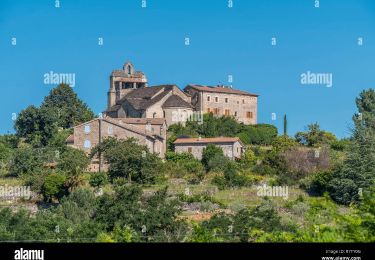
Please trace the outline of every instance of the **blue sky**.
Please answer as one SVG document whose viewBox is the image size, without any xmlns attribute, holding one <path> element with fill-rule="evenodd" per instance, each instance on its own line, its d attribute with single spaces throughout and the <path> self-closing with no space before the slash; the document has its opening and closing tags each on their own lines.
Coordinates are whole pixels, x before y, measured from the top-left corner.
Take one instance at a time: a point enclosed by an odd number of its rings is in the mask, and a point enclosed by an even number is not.
<svg viewBox="0 0 375 260">
<path fill-rule="evenodd" d="M 309 123 L 318 122 L 324 130 L 331 131 L 339 137 L 350 135 L 351 117 L 356 111 L 354 100 L 361 90 L 375 86 L 375 0 L 320 0 L 320 8 L 314 8 L 315 0 L 233 0 L 233 8 L 228 8 L 228 0 L 146 0 L 147 8 L 141 8 L 142 0 L 60 0 L 60 8 L 55 8 L 55 0 L 17 0 L 0 0 L 0 133 L 13 132 L 12 113 L 18 113 L 31 104 L 38 105 L 54 86 L 43 84 L 43 75 L 51 71 L 59 73 L 76 73 L 75 91 L 97 114 L 106 108 L 106 95 L 109 85 L 109 76 L 112 70 L 121 68 L 125 61 L 131 60 L 137 69 L 145 72 L 151 85 L 173 83 L 182 88 L 189 83 L 215 85 L 220 83 L 227 84 L 228 75 L 233 75 L 233 87 L 260 95 L 258 102 L 258 122 L 275 124 L 282 132 L 282 116 L 287 113 L 289 134 L 304 130 Z M 333 73 L 333 85 L 330 89 L 322 85 L 301 85 L 301 74 L 308 71 L 319 73 Z M 11 45 L 11 37 L 17 37 L 17 45 Z M 98 45 L 98 37 L 103 37 L 105 45 Z M 276 37 L 277 45 L 271 45 L 271 37 Z M 185 37 L 190 37 L 190 46 L 185 45 Z M 358 45 L 358 37 L 363 37 L 363 46 Z M 271 113 L 276 113 L 276 121 L 271 119 Z"/>
</svg>

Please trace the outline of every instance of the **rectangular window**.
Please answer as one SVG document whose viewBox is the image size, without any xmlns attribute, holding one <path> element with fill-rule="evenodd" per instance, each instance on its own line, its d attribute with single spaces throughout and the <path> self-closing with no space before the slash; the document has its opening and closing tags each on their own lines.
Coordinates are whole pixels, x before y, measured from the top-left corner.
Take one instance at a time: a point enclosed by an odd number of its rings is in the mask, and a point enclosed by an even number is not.
<svg viewBox="0 0 375 260">
<path fill-rule="evenodd" d="M 243 98 L 242 103 L 245 104 L 245 100 Z"/>
<path fill-rule="evenodd" d="M 192 147 L 188 147 L 188 152 L 191 153 L 192 153 Z"/>
<path fill-rule="evenodd" d="M 228 98 L 225 98 L 225 103 L 228 103 Z"/>
<path fill-rule="evenodd" d="M 230 115 L 230 110 L 229 109 L 225 109 L 225 115 L 228 116 Z"/>
<path fill-rule="evenodd" d="M 113 127 L 112 126 L 108 126 L 108 135 L 112 135 L 113 133 Z"/>
<path fill-rule="evenodd" d="M 91 148 L 91 144 L 90 140 L 85 140 L 84 143 L 84 148 L 86 149 L 90 149 Z"/>
<path fill-rule="evenodd" d="M 215 97 L 215 102 L 219 102 L 219 98 L 217 97 Z"/>
<path fill-rule="evenodd" d="M 247 112 L 247 118 L 252 119 L 253 117 L 253 112 Z"/>
<path fill-rule="evenodd" d="M 234 116 L 237 116 L 237 111 L 235 111 L 234 114 Z"/>
<path fill-rule="evenodd" d="M 209 107 L 207 110 L 207 113 L 211 113 L 211 109 Z"/>
<path fill-rule="evenodd" d="M 217 115 L 219 114 L 219 109 L 218 108 L 214 108 L 214 114 Z"/>
<path fill-rule="evenodd" d="M 210 96 L 207 96 L 207 101 L 210 102 Z"/>
<path fill-rule="evenodd" d="M 84 131 L 86 134 L 90 133 L 91 129 L 89 124 L 84 126 Z"/>
</svg>

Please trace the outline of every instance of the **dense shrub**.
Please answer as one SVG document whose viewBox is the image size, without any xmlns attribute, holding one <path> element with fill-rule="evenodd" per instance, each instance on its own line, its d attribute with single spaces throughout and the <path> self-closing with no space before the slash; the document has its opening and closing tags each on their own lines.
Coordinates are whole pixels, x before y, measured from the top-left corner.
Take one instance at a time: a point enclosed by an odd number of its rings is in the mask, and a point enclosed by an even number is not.
<svg viewBox="0 0 375 260">
<path fill-rule="evenodd" d="M 42 193 L 45 200 L 45 201 L 50 202 L 54 199 L 58 199 L 59 200 L 64 196 L 67 194 L 67 189 L 65 185 L 66 177 L 64 174 L 58 173 L 52 173 L 45 178 L 45 181 L 42 187 Z"/>
<path fill-rule="evenodd" d="M 222 149 L 212 144 L 208 144 L 207 147 L 203 149 L 202 156 L 202 162 L 208 172 L 209 171 L 215 169 L 221 169 L 223 166 L 223 161 L 225 165 L 226 163 L 226 157 L 225 157 Z"/>
<path fill-rule="evenodd" d="M 277 136 L 278 131 L 276 127 L 272 125 L 266 124 L 258 124 L 256 125 L 249 125 L 243 126 L 242 130 L 238 133 L 236 135 L 242 139 L 240 140 L 246 144 L 270 145 Z"/>
<path fill-rule="evenodd" d="M 308 193 L 312 195 L 316 195 L 320 196 L 324 194 L 323 193 L 327 191 L 331 180 L 332 180 L 333 174 L 331 171 L 320 171 L 316 173 L 314 173 L 301 180 L 300 184 L 301 188 L 305 189 Z"/>
<path fill-rule="evenodd" d="M 95 172 L 90 175 L 90 177 L 89 181 L 90 185 L 96 188 L 103 186 L 107 184 L 108 184 L 108 174 L 105 172 Z"/>
<path fill-rule="evenodd" d="M 124 178 L 131 182 L 147 184 L 155 183 L 161 166 L 161 159 L 156 154 L 150 153 L 146 146 L 139 145 L 133 137 L 126 140 L 111 138 L 106 139 L 100 144 L 93 148 L 91 157 L 93 157 L 100 153 L 101 153 L 107 163 L 109 163 L 109 168 L 108 173 L 111 180 L 118 178 Z"/>
<path fill-rule="evenodd" d="M 31 148 L 27 147 L 23 147 L 25 148 L 21 148 L 17 149 L 13 156 L 12 160 L 10 164 L 10 174 L 14 176 L 21 176 L 21 175 L 34 173 L 42 170 L 43 168 L 44 163 L 40 154 L 43 150 L 35 150 Z"/>
</svg>

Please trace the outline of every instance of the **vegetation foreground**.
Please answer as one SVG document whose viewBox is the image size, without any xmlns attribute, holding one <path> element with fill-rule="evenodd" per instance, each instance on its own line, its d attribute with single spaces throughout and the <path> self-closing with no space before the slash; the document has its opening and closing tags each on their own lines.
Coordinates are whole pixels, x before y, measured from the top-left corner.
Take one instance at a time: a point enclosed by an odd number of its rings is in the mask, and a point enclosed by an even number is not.
<svg viewBox="0 0 375 260">
<path fill-rule="evenodd" d="M 71 132 L 71 127 L 94 118 L 94 114 L 76 95 L 69 86 L 62 84 L 52 90 L 39 107 L 29 106 L 19 114 L 15 122 L 16 135 L 0 135 L 0 241 L 83 242 L 364 242 L 375 241 L 375 92 L 371 89 L 362 92 L 356 100 L 358 111 L 353 117 L 352 137 L 338 140 L 333 134 L 320 129 L 317 123 L 309 125 L 306 130 L 291 137 L 287 135 L 287 117 L 284 118 L 284 133 L 280 136 L 274 126 L 262 124 L 251 126 L 240 124 L 230 117 L 214 118 L 211 113 L 204 115 L 203 124 L 188 121 L 186 125 L 172 125 L 168 131 L 168 151 L 164 160 L 149 152 L 146 147 L 138 145 L 134 139 L 120 140 L 109 138 L 93 149 L 92 154 L 88 156 L 83 152 L 66 146 L 64 141 Z M 202 160 L 197 160 L 189 153 L 177 154 L 173 152 L 173 141 L 180 136 L 202 137 L 225 136 L 238 136 L 247 147 L 242 159 L 234 162 L 226 158 L 220 148 L 210 145 L 204 150 Z M 110 166 L 108 172 L 89 173 L 85 172 L 91 157 L 100 154 Z M 31 196 L 25 198 L 6 195 L 5 190 L 18 186 L 31 186 Z M 268 191 L 270 187 L 285 188 L 283 196 Z"/>
</svg>

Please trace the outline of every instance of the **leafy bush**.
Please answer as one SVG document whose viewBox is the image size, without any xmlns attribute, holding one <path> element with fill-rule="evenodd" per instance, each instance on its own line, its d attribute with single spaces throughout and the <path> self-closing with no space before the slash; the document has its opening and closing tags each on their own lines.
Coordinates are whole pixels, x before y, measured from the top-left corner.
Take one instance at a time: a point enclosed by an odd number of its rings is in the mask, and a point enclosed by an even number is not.
<svg viewBox="0 0 375 260">
<path fill-rule="evenodd" d="M 242 139 L 240 140 L 246 144 L 270 145 L 277 136 L 278 131 L 276 127 L 272 125 L 266 124 L 258 124 L 256 125 L 249 125 L 243 126 L 243 128 L 240 132 L 235 135 Z"/>
<path fill-rule="evenodd" d="M 105 161 L 110 164 L 108 172 L 111 180 L 118 178 L 126 178 L 129 182 L 133 182 L 147 184 L 153 184 L 157 179 L 161 165 L 161 159 L 156 154 L 150 153 L 146 146 L 139 145 L 133 137 L 126 140 L 111 138 L 107 138 L 100 144 L 93 148 L 91 157 L 93 157 L 100 153 L 104 156 Z"/>
<path fill-rule="evenodd" d="M 38 153 L 38 151 L 28 147 L 23 147 L 25 148 L 21 148 L 17 149 L 13 156 L 10 166 L 10 174 L 14 176 L 21 176 L 21 175 L 34 173 L 42 170 L 44 162 L 42 161 L 41 157 Z"/>
<path fill-rule="evenodd" d="M 295 137 L 298 142 L 304 145 L 315 147 L 317 147 L 326 144 L 332 144 L 330 143 L 337 141 L 336 137 L 332 133 L 321 130 L 319 124 L 315 123 L 313 124 L 308 125 L 308 131 L 306 132 L 300 132 L 296 133 Z"/>
<path fill-rule="evenodd" d="M 42 193 L 46 202 L 51 202 L 54 198 L 59 200 L 64 196 L 67 194 L 67 189 L 65 186 L 66 176 L 60 173 L 52 173 L 45 178 L 45 181 L 42 187 Z"/>
<path fill-rule="evenodd" d="M 332 149 L 338 151 L 343 151 L 347 149 L 350 144 L 350 140 L 346 139 L 340 139 L 342 140 L 338 140 L 331 142 L 330 147 Z"/>
<path fill-rule="evenodd" d="M 106 185 L 108 182 L 108 174 L 104 172 L 95 172 L 90 175 L 90 179 L 89 181 L 90 185 L 96 188 Z"/>
<path fill-rule="evenodd" d="M 226 161 L 226 157 L 225 157 L 222 149 L 212 144 L 208 144 L 206 148 L 203 149 L 202 156 L 202 162 L 208 172 L 209 171 L 215 169 L 217 169 L 222 167 L 222 162 L 224 161 L 225 162 Z"/>
<path fill-rule="evenodd" d="M 333 173 L 330 171 L 319 171 L 319 172 L 312 174 L 305 178 L 301 180 L 300 184 L 301 188 L 305 189 L 309 194 L 321 196 L 322 195 L 328 190 L 328 186 L 332 178 Z"/>
<path fill-rule="evenodd" d="M 240 172 L 236 163 L 232 161 L 228 161 L 224 169 L 224 173 L 223 176 L 216 176 L 212 179 L 211 183 L 215 185 L 220 189 L 224 189 L 228 187 L 238 187 L 249 186 L 253 184 L 254 180 L 254 178 L 252 178 Z"/>
</svg>

